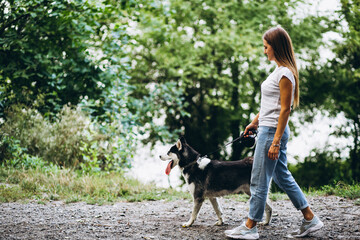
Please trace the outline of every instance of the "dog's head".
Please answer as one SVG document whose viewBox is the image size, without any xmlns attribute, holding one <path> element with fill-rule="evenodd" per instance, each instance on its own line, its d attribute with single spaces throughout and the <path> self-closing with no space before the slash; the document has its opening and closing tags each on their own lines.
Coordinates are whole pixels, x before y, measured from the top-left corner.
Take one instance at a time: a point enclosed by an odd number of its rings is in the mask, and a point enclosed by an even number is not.
<svg viewBox="0 0 360 240">
<path fill-rule="evenodd" d="M 160 159 L 164 161 L 169 161 L 165 172 L 168 176 L 169 175 L 171 170 L 177 165 L 181 167 L 183 167 L 190 163 L 194 161 L 198 158 L 199 154 L 193 149 L 188 145 L 184 137 L 181 137 L 176 143 L 175 145 L 171 147 L 167 154 L 168 155 L 160 155 Z"/>
</svg>

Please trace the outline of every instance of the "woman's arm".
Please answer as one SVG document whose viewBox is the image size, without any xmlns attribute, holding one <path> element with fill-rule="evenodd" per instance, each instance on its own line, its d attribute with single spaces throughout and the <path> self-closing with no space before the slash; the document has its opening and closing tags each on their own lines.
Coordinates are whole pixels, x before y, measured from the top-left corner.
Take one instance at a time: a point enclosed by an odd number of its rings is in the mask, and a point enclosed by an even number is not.
<svg viewBox="0 0 360 240">
<path fill-rule="evenodd" d="M 280 91 L 280 96 L 281 108 L 276 132 L 271 146 L 268 153 L 268 157 L 273 160 L 275 160 L 279 157 L 280 143 L 281 139 L 288 121 L 291 110 L 292 88 L 292 82 L 285 77 L 282 77 L 279 83 Z"/>
</svg>

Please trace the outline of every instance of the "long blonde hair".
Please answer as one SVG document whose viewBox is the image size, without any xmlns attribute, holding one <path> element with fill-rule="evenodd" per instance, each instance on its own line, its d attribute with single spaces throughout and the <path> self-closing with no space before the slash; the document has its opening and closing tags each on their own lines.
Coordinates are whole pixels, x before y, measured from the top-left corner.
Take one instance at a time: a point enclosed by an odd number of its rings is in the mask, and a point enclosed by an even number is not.
<svg viewBox="0 0 360 240">
<path fill-rule="evenodd" d="M 282 65 L 290 69 L 293 74 L 295 78 L 295 90 L 293 107 L 295 108 L 299 106 L 299 94 L 300 96 L 299 87 L 299 75 L 298 71 L 294 52 L 291 39 L 289 35 L 283 28 L 279 27 L 274 27 L 265 32 L 263 39 L 267 41 L 268 44 L 272 47 L 274 51 L 274 55 L 277 61 Z"/>
</svg>

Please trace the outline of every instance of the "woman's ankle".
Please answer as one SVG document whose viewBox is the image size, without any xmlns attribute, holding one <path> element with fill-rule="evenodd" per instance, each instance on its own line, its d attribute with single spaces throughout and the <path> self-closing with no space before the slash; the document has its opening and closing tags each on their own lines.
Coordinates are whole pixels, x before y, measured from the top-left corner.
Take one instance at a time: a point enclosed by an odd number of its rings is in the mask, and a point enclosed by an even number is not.
<svg viewBox="0 0 360 240">
<path fill-rule="evenodd" d="M 301 210 L 305 220 L 307 221 L 311 221 L 313 219 L 314 215 L 314 214 L 310 208 L 311 207 L 308 207 L 306 208 L 302 210 Z"/>
<path fill-rule="evenodd" d="M 257 222 L 254 221 L 248 218 L 246 222 L 245 221 L 245 226 L 250 229 L 251 229 L 256 226 Z"/>
</svg>

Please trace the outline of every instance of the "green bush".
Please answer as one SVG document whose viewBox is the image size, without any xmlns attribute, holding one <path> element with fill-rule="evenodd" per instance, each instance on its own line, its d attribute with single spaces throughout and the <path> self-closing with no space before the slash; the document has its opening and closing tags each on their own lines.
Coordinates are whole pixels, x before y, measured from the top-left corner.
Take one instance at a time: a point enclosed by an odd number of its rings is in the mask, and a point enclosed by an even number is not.
<svg viewBox="0 0 360 240">
<path fill-rule="evenodd" d="M 19 169 L 20 168 L 29 169 L 41 168 L 45 167 L 46 163 L 40 158 L 35 156 L 30 155 L 27 153 L 27 149 L 20 146 L 20 141 L 6 135 L 3 135 L 0 139 L 0 150 L 1 148 L 0 157 L 0 161 L 1 165 L 6 165 L 6 166 Z"/>
<path fill-rule="evenodd" d="M 20 141 L 8 136 L 9 135 L 3 134 L 0 139 L 0 163 L 4 165 L 6 161 L 11 161 L 13 166 L 16 166 L 18 161 L 22 158 L 22 155 L 25 149 L 20 147 Z"/>
<path fill-rule="evenodd" d="M 117 133 L 122 130 L 121 122 L 115 122 L 111 124 L 103 125 L 93 120 L 80 109 L 80 107 L 75 108 L 68 106 L 64 106 L 53 122 L 44 117 L 36 110 L 18 105 L 9 109 L 6 113 L 6 121 L 0 129 L 4 136 L 12 136 L 14 140 L 9 141 L 8 137 L 1 145 L 0 148 L 7 148 L 6 154 L 2 154 L 2 159 L 15 161 L 19 160 L 19 156 L 25 157 L 24 152 L 27 154 L 24 161 L 35 161 L 37 159 L 29 156 L 35 156 L 60 166 L 80 168 L 87 172 L 89 171 L 108 170 L 117 170 L 130 166 L 130 162 L 134 146 L 134 139 L 128 139 Z"/>
<path fill-rule="evenodd" d="M 346 184 L 345 184 L 342 182 L 338 182 L 337 184 L 333 185 L 328 185 L 324 186 L 321 188 L 326 194 L 331 195 L 335 195 L 351 199 L 356 199 L 360 198 L 360 184 L 356 184 L 354 183 L 350 185 Z"/>
<path fill-rule="evenodd" d="M 348 184 L 352 184 L 351 172 L 348 163 L 344 159 L 340 158 L 340 154 L 334 151 L 320 150 L 315 149 L 310 156 L 306 157 L 303 162 L 298 163 L 295 165 L 289 165 L 289 169 L 299 185 L 304 188 L 313 188 L 318 189 L 325 185 L 333 184 L 331 183 L 336 182 L 342 181 Z"/>
</svg>

